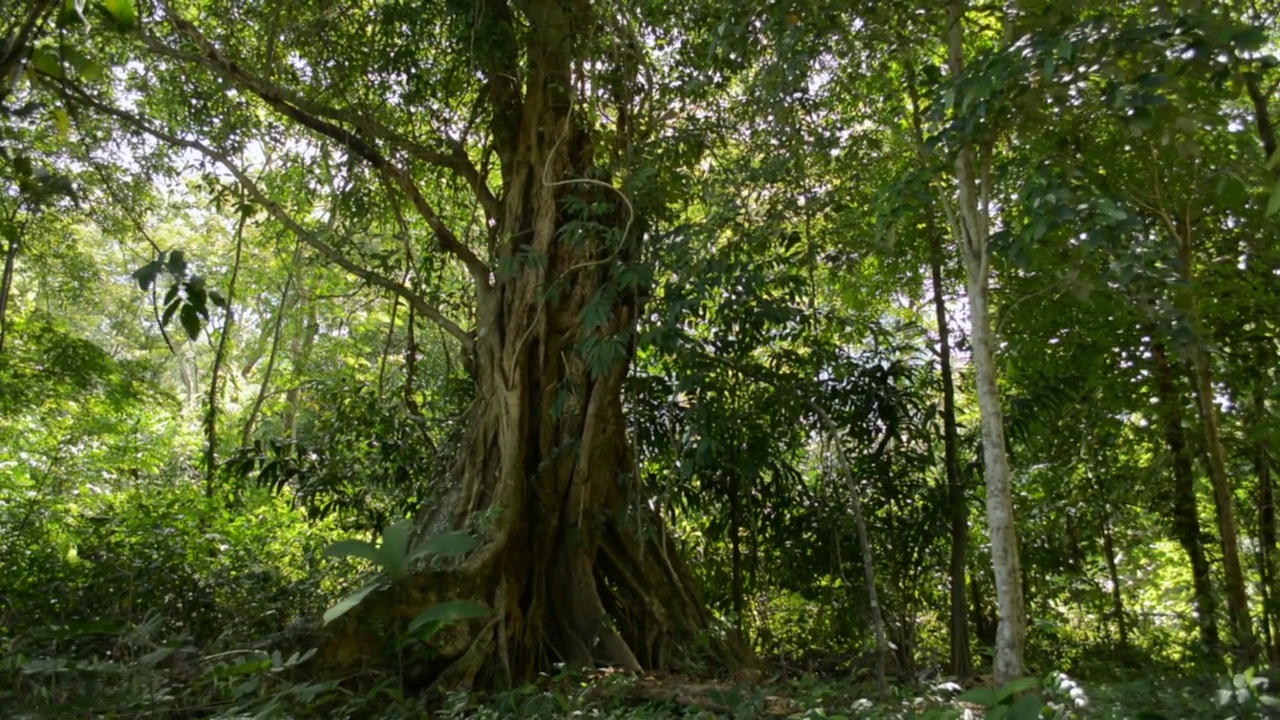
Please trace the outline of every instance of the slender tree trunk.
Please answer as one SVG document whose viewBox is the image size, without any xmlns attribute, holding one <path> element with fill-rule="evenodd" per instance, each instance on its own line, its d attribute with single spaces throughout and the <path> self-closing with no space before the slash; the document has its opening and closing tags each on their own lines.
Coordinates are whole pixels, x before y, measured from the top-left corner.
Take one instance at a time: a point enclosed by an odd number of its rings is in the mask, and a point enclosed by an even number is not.
<svg viewBox="0 0 1280 720">
<path fill-rule="evenodd" d="M 730 517 L 729 528 L 731 547 L 731 592 L 736 626 L 741 633 L 743 629 L 744 601 L 743 559 L 741 549 L 741 480 L 740 473 L 735 469 L 729 469 L 729 487 Z"/>
<path fill-rule="evenodd" d="M 298 440 L 298 423 L 303 395 L 302 391 L 301 378 L 308 364 L 319 330 L 318 316 L 314 304 L 308 302 L 307 297 L 299 287 L 298 300 L 306 310 L 305 315 L 299 319 L 303 326 L 293 336 L 291 346 L 293 376 L 286 394 L 283 423 L 285 436 L 292 447 L 296 447 Z"/>
<path fill-rule="evenodd" d="M 1188 348 L 1193 365 L 1196 394 L 1205 437 L 1207 460 L 1213 492 L 1223 559 L 1224 581 L 1227 593 L 1228 613 L 1237 642 L 1246 658 L 1255 659 L 1257 651 L 1248 604 L 1247 589 L 1240 560 L 1237 524 L 1232 485 L 1226 469 L 1226 459 L 1221 437 L 1210 361 L 1202 341 L 1196 338 Z M 1178 304 L 1184 311 L 1186 320 L 1194 325 L 1197 319 L 1192 251 L 1192 221 L 1190 208 L 1184 208 L 1180 217 L 1167 223 L 1177 242 L 1181 277 L 1185 284 Z"/>
<path fill-rule="evenodd" d="M 6 249 L 2 277 L 0 277 L 0 353 L 3 353 L 7 336 L 8 318 L 8 312 L 17 255 L 19 247 L 19 242 L 16 237 L 10 239 Z M 14 231 L 16 236 L 18 231 L 15 227 Z"/>
<path fill-rule="evenodd" d="M 1102 526 L 1103 547 L 1107 566 L 1112 606 L 1111 610 L 1118 633 L 1119 643 L 1122 648 L 1128 648 L 1129 644 L 1128 631 L 1125 615 L 1116 555 L 1114 546 L 1113 531 L 1109 520 L 1104 520 Z"/>
<path fill-rule="evenodd" d="M 1270 445 L 1266 431 L 1258 427 L 1266 418 L 1267 409 L 1263 390 L 1259 387 L 1252 392 L 1252 421 L 1248 429 L 1253 439 L 1252 455 L 1257 483 L 1259 521 L 1259 565 L 1264 597 L 1264 629 L 1266 633 L 1268 659 L 1274 663 L 1280 660 L 1280 616 L 1276 606 L 1280 599 L 1280 579 L 1277 572 L 1277 539 L 1276 508 L 1272 475 Z"/>
<path fill-rule="evenodd" d="M 400 300 L 399 295 L 392 295 L 393 302 L 382 352 L 380 358 L 375 397 L 380 404 L 383 398 L 386 370 L 388 358 L 390 354 L 395 331 Z"/>
<path fill-rule="evenodd" d="M 413 416 L 421 416 L 421 411 L 417 399 L 416 389 L 419 346 L 416 337 L 416 313 L 410 305 L 406 325 L 406 345 L 404 355 L 404 362 L 405 366 L 403 395 L 406 411 Z"/>
<path fill-rule="evenodd" d="M 1003 415 L 995 355 L 997 342 L 992 331 L 989 302 L 990 252 L 989 237 L 990 148 L 981 151 L 968 144 L 958 151 L 955 163 L 957 187 L 957 217 L 953 223 L 967 273 L 972 360 L 976 373 L 976 391 L 981 417 L 985 477 L 987 488 L 987 511 L 999 620 L 994 668 L 996 681 L 1002 685 L 1024 676 L 1025 613 L 1011 479 L 1004 434 Z M 956 77 L 964 70 L 963 34 L 964 4 L 958 1 L 949 6 L 948 17 L 949 66 Z"/>
<path fill-rule="evenodd" d="M 1213 592 L 1210 565 L 1206 555 L 1200 522 L 1192 458 L 1187 445 L 1182 417 L 1181 396 L 1177 388 L 1176 375 L 1171 365 L 1164 343 L 1156 337 L 1154 329 L 1147 329 L 1153 339 L 1151 346 L 1156 393 L 1166 446 L 1170 454 L 1173 479 L 1171 516 L 1174 535 L 1186 553 L 1191 566 L 1196 618 L 1202 644 L 1206 652 L 1215 651 L 1219 644 L 1216 601 Z"/>
<path fill-rule="evenodd" d="M 267 361 L 257 395 L 244 424 L 241 440 L 242 447 L 248 447 L 251 443 L 254 429 L 269 389 L 273 377 L 283 333 L 283 326 L 290 302 L 290 293 L 295 282 L 291 273 L 286 280 L 276 311 L 271 343 Z"/>
<path fill-rule="evenodd" d="M 1245 656 L 1251 660 L 1257 655 L 1248 605 L 1247 592 L 1238 550 L 1239 546 L 1232 486 L 1226 471 L 1225 454 L 1221 440 L 1211 373 L 1207 356 L 1200 347 L 1193 349 L 1193 358 L 1201 416 L 1205 434 L 1207 458 L 1214 496 L 1223 555 L 1224 579 L 1227 590 L 1228 611 L 1237 642 Z"/>
<path fill-rule="evenodd" d="M 876 581 L 874 555 L 852 464 L 846 454 L 838 426 L 826 411 L 814 401 L 809 403 L 823 424 L 828 428 L 837 461 L 849 485 L 851 510 L 859 537 L 868 601 L 877 648 L 877 661 L 876 668 L 878 688 L 882 694 L 887 692 L 887 660 L 889 649 Z"/>
<path fill-rule="evenodd" d="M 944 464 L 947 483 L 951 546 L 949 569 L 949 594 L 950 604 L 949 637 L 950 646 L 949 669 L 954 676 L 962 678 L 972 674 L 972 658 L 968 629 L 968 605 L 966 595 L 967 550 L 969 539 L 969 511 L 967 491 L 960 468 L 951 339 L 944 290 L 943 275 L 944 255 L 943 240 L 930 213 L 926 230 L 928 237 L 933 300 L 939 336 L 939 370 L 943 388 Z M 921 117 L 919 96 L 913 64 L 907 67 L 910 96 L 910 116 L 918 155 L 925 166 L 929 163 Z"/>
<path fill-rule="evenodd" d="M 242 211 L 235 233 L 236 247 L 232 271 L 227 290 L 224 323 L 215 354 L 211 375 L 208 405 L 205 421 L 206 440 L 205 455 L 205 493 L 207 498 L 213 498 L 215 491 L 215 477 L 217 469 L 217 450 L 218 440 L 217 419 L 221 395 L 222 371 L 230 336 L 234 325 L 234 311 L 235 287 L 240 267 L 243 245 L 244 228 L 249 214 Z"/>
<path fill-rule="evenodd" d="M 950 583 L 950 672 L 957 677 L 968 677 L 972 671 L 972 661 L 968 631 L 968 613 L 966 593 L 966 563 L 969 531 L 967 490 L 960 470 L 954 384 L 949 327 L 942 275 L 943 252 L 941 238 L 938 232 L 930 232 L 930 258 L 933 300 L 939 336 L 940 373 L 943 391 L 944 461 L 948 492 L 951 544 L 949 569 Z"/>
</svg>

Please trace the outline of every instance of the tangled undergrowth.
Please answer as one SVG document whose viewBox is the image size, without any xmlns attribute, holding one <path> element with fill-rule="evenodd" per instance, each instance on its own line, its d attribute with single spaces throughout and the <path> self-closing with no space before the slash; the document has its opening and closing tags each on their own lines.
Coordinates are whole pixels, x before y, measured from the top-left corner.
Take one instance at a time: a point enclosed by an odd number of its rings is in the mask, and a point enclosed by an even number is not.
<svg viewBox="0 0 1280 720">
<path fill-rule="evenodd" d="M 1059 672 L 998 688 L 981 685 L 967 689 L 945 678 L 927 682 L 900 682 L 881 695 L 871 683 L 808 674 L 798 677 L 744 673 L 736 677 L 712 679 L 668 674 L 635 675 L 610 670 L 550 675 L 507 692 L 486 695 L 459 691 L 423 695 L 406 693 L 393 675 L 362 679 L 360 692 L 341 682 L 308 680 L 300 669 L 310 652 L 284 654 L 257 647 L 205 654 L 158 637 L 165 623 L 155 615 L 138 624 L 83 623 L 34 629 L 10 639 L 0 662 L 0 718 L 215 718 L 221 720 L 260 718 L 366 718 L 372 720 L 499 720 L 505 718 L 597 718 L 611 720 L 646 720 L 659 718 L 810 719 L 880 718 L 1054 720 L 1135 718 L 1145 720 L 1275 717 L 1266 678 L 1249 671 L 1234 674 L 1094 685 L 1088 688 Z"/>
</svg>

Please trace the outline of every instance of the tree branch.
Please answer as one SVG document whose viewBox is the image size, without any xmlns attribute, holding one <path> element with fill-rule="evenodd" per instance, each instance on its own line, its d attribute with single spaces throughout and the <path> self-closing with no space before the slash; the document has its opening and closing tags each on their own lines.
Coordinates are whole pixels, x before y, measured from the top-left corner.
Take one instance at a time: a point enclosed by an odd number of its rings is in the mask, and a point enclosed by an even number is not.
<svg viewBox="0 0 1280 720">
<path fill-rule="evenodd" d="M 496 215 L 497 203 L 468 159 L 456 148 L 452 154 L 439 153 L 408 142 L 372 119 L 356 117 L 348 113 L 297 98 L 294 94 L 249 72 L 227 57 L 190 22 L 176 13 L 162 0 L 160 4 L 166 16 L 179 33 L 200 50 L 198 61 L 253 93 L 279 113 L 316 132 L 337 141 L 394 182 L 410 199 L 415 208 L 431 229 L 442 249 L 460 259 L 471 274 L 479 292 L 483 293 L 489 286 L 490 268 L 448 228 L 423 195 L 408 171 L 390 160 L 365 137 L 340 126 L 325 117 L 350 124 L 365 133 L 406 145 L 410 155 L 459 173 L 478 194 L 486 213 Z M 156 52 L 181 59 L 183 55 L 144 35 L 148 48 Z"/>
<path fill-rule="evenodd" d="M 242 169 L 223 154 L 198 141 L 184 139 L 148 124 L 136 116 L 107 104 L 66 83 L 58 85 L 66 99 L 80 102 L 130 125 L 172 146 L 194 150 L 222 166 L 233 175 L 249 195 L 272 216 L 328 260 L 372 285 L 388 290 L 405 299 L 418 313 L 431 320 L 457 339 L 470 351 L 473 341 L 472 334 L 462 328 L 403 284 L 354 263 L 316 234 L 304 227 L 276 202 L 267 196 L 256 183 Z"/>
<path fill-rule="evenodd" d="M 0 101 L 4 101 L 16 84 L 17 70 L 24 58 L 27 46 L 31 41 L 37 26 L 41 20 L 54 6 L 54 0 L 36 0 L 15 34 L 10 37 L 0 53 Z"/>
</svg>

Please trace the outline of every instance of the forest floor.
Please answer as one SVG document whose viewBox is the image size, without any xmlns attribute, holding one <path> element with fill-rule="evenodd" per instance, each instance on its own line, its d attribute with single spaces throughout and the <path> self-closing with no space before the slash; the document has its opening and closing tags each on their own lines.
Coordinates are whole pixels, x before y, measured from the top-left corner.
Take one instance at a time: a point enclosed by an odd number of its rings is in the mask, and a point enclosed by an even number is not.
<svg viewBox="0 0 1280 720">
<path fill-rule="evenodd" d="M 826 719 L 991 718 L 1092 718 L 1148 720 L 1275 717 L 1260 678 L 1241 675 L 1202 675 L 1163 679 L 1132 673 L 1123 681 L 1079 683 L 1058 672 L 1014 688 L 996 689 L 980 683 L 967 689 L 946 680 L 892 684 L 882 693 L 872 681 L 810 674 L 791 679 L 748 674 L 725 680 L 659 673 L 637 675 L 606 670 L 583 674 L 561 674 L 502 693 L 481 695 L 459 691 L 432 697 L 403 692 L 394 676 L 356 693 L 333 683 L 316 683 L 289 677 L 290 659 L 267 656 L 195 660 L 195 666 L 183 666 L 180 657 L 151 654 L 122 664 L 106 660 L 58 662 L 52 659 L 8 656 L 0 669 L 0 718 L 227 718 L 349 718 L 353 720 L 470 720 L 596 718 L 603 720 L 655 720 L 659 718 Z"/>
</svg>

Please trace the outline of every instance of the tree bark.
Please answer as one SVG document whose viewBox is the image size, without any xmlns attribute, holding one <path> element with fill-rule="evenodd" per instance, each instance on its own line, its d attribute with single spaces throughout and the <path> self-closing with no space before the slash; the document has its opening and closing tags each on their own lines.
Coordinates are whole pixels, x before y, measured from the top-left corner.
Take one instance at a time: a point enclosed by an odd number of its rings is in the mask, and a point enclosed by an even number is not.
<svg viewBox="0 0 1280 720">
<path fill-rule="evenodd" d="M 368 657 L 379 648 L 378 619 L 404 622 L 435 601 L 455 597 L 483 600 L 497 611 L 492 619 L 460 624 L 435 644 L 435 656 L 414 673 L 441 685 L 499 686 L 530 679 L 558 662 L 577 668 L 601 661 L 635 670 L 670 666 L 685 651 L 700 652 L 716 666 L 735 667 L 753 663 L 750 652 L 732 629 L 717 629 L 660 516 L 632 503 L 638 479 L 621 406 L 622 386 L 634 348 L 642 289 L 619 280 L 618 271 L 634 260 L 646 226 L 598 162 L 588 113 L 573 111 L 575 51 L 596 16 L 586 3 L 533 0 L 519 5 L 528 27 L 522 64 L 512 48 L 497 47 L 481 63 L 489 73 L 494 143 L 501 164 L 502 186 L 496 237 L 510 239 L 498 246 L 495 272 L 477 272 L 477 325 L 471 361 L 477 391 L 449 495 L 420 516 L 422 535 L 475 525 L 480 513 L 491 518 L 484 544 L 456 568 L 416 573 L 396 603 L 389 594 L 346 617 L 323 652 L 325 662 L 340 666 Z M 479 32 L 510 32 L 517 24 L 505 3 L 492 0 L 482 4 Z"/>
<path fill-rule="evenodd" d="M 230 337 L 234 323 L 234 314 L 235 288 L 241 264 L 245 226 L 249 214 L 242 209 L 235 233 L 236 249 L 224 307 L 225 318 L 212 366 L 208 405 L 206 409 L 205 428 L 206 435 L 205 458 L 205 493 L 207 498 L 212 498 L 215 493 L 215 479 L 217 468 L 218 427 L 217 422 L 221 397 L 222 377 L 222 370 Z"/>
<path fill-rule="evenodd" d="M 740 474 L 736 468 L 730 468 L 729 473 L 729 493 L 730 509 L 729 528 L 731 547 L 731 590 L 736 629 L 741 633 L 744 627 L 745 599 L 743 568 L 743 560 L 741 548 L 741 487 L 742 483 Z"/>
<path fill-rule="evenodd" d="M 19 248 L 19 241 L 16 236 L 20 231 L 14 228 L 15 237 L 9 240 L 6 249 L 4 258 L 3 271 L 0 275 L 0 353 L 3 353 L 7 335 L 8 313 L 17 256 Z M 11 217 L 8 221 L 12 224 Z"/>
<path fill-rule="evenodd" d="M 947 484 L 951 542 L 949 571 L 950 587 L 950 672 L 957 677 L 968 677 L 972 671 L 972 661 L 968 631 L 966 587 L 966 564 L 969 529 L 967 491 L 960 471 L 954 385 L 948 318 L 943 289 L 942 268 L 942 242 L 939 233 L 930 231 L 930 259 L 933 300 L 939 336 L 939 368 L 943 390 L 944 462 Z"/>
<path fill-rule="evenodd" d="M 1248 604 L 1247 589 L 1239 556 L 1238 534 L 1232 484 L 1226 470 L 1226 459 L 1221 437 L 1210 361 L 1202 341 L 1195 337 L 1187 349 L 1191 357 L 1195 387 L 1205 440 L 1207 461 L 1214 499 L 1223 559 L 1224 581 L 1227 593 L 1228 614 L 1236 640 L 1244 656 L 1251 661 L 1256 657 L 1257 651 Z M 1193 222 L 1190 209 L 1185 207 L 1178 218 L 1165 222 L 1176 240 L 1181 278 L 1185 284 L 1176 303 L 1184 315 L 1184 320 L 1194 326 L 1197 322 L 1192 245 Z"/>
<path fill-rule="evenodd" d="M 1280 615 L 1276 606 L 1280 599 L 1280 578 L 1277 573 L 1277 539 L 1276 508 L 1273 484 L 1270 445 L 1266 431 L 1258 426 L 1265 421 L 1267 412 L 1264 391 L 1259 387 L 1254 389 L 1251 400 L 1252 417 L 1247 429 L 1253 438 L 1251 451 L 1257 484 L 1259 536 L 1259 565 L 1264 601 L 1264 628 L 1266 632 L 1268 659 L 1274 662 L 1280 661 Z"/>
<path fill-rule="evenodd" d="M 1223 556 L 1224 582 L 1227 589 L 1227 605 L 1236 640 L 1246 658 L 1253 660 L 1257 653 L 1248 604 L 1247 591 L 1239 556 L 1239 546 L 1232 486 L 1226 471 L 1225 454 L 1221 440 L 1211 373 L 1207 356 L 1202 348 L 1196 347 L 1192 351 L 1200 410 L 1205 435 L 1207 459 L 1214 497 Z"/>
<path fill-rule="evenodd" d="M 1186 440 L 1183 424 L 1181 398 L 1165 345 L 1149 330 L 1153 338 L 1151 346 L 1156 395 L 1167 448 L 1170 454 L 1173 480 L 1171 513 L 1173 534 L 1186 553 L 1191 566 L 1196 619 L 1204 652 L 1215 652 L 1220 642 L 1217 621 L 1217 607 L 1213 591 L 1210 566 L 1205 553 L 1203 535 L 1200 525 L 1193 464 Z"/>
<path fill-rule="evenodd" d="M 1102 528 L 1103 546 L 1108 573 L 1112 606 L 1111 610 L 1118 634 L 1119 643 L 1122 649 L 1127 649 L 1129 645 L 1128 629 L 1125 617 L 1117 560 L 1114 546 L 1113 533 L 1110 520 L 1103 520 Z"/>
<path fill-rule="evenodd" d="M 635 347 L 644 289 L 633 267 L 650 221 L 616 185 L 614 166 L 633 170 L 631 114 L 639 104 L 641 52 L 628 24 L 582 0 L 481 0 L 467 7 L 471 57 L 458 62 L 483 76 L 476 116 L 488 119 L 482 142 L 483 169 L 474 166 L 463 143 L 443 135 L 421 143 L 354 108 L 330 107 L 254 73 L 250 60 L 233 58 L 162 0 L 155 5 L 202 67 L 259 99 L 279 116 L 335 144 L 378 177 L 397 201 L 407 200 L 428 232 L 424 243 L 461 264 L 475 291 L 474 329 L 465 329 L 413 289 L 351 259 L 278 202 L 224 152 L 71 90 L 76 99 L 176 147 L 197 151 L 231 173 L 254 201 L 320 256 L 375 287 L 392 291 L 461 343 L 475 390 L 451 470 L 418 516 L 416 540 L 454 529 L 480 535 L 482 544 L 463 558 L 426 564 L 363 601 L 328 627 L 315 663 L 333 673 L 369 664 L 397 671 L 408 685 L 506 687 L 563 663 L 572 669 L 601 661 L 632 669 L 662 668 L 699 653 L 705 666 L 734 668 L 755 663 L 738 634 L 715 623 L 661 518 L 636 500 L 642 491 L 624 420 L 620 393 Z M 422 165 L 450 171 L 470 189 L 487 235 L 486 258 L 449 226 L 417 183 Z M 490 618 L 453 622 L 430 639 L 430 650 L 404 655 L 391 643 L 421 611 L 452 598 L 484 602 L 494 611 Z M 191 57 L 148 35 L 145 46 L 169 60 Z M 575 106 L 589 101 L 612 104 L 607 113 Z M 607 136 L 612 157 L 596 158 Z M 599 52 L 610 37 L 617 52 Z M 611 117 L 608 129 L 593 126 Z"/>
<path fill-rule="evenodd" d="M 809 404 L 823 425 L 827 426 L 838 464 L 848 483 L 850 495 L 850 508 L 859 538 L 869 607 L 877 649 L 876 658 L 877 686 L 882 695 L 887 692 L 887 658 L 889 650 L 877 586 L 873 551 L 853 467 L 844 448 L 843 441 L 838 426 L 831 417 L 816 401 L 810 400 Z"/>
<path fill-rule="evenodd" d="M 990 251 L 989 238 L 990 149 L 981 152 L 970 143 L 959 149 L 955 161 L 957 189 L 957 208 L 953 224 L 967 273 L 972 360 L 976 373 L 976 391 L 981 417 L 985 477 L 987 489 L 987 513 L 999 619 L 994 667 L 995 680 L 1002 685 L 1024 676 L 1025 613 L 1011 479 L 1004 434 L 1003 415 L 995 356 L 996 340 L 992 331 L 989 302 Z M 948 26 L 949 65 L 953 75 L 958 76 L 964 68 L 963 23 L 965 8 L 961 1 L 948 6 Z"/>
</svg>

